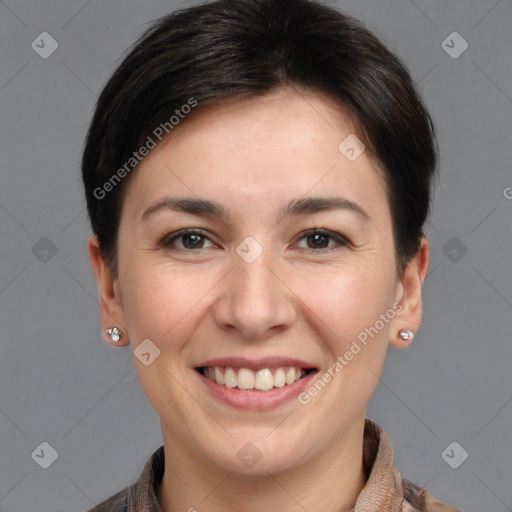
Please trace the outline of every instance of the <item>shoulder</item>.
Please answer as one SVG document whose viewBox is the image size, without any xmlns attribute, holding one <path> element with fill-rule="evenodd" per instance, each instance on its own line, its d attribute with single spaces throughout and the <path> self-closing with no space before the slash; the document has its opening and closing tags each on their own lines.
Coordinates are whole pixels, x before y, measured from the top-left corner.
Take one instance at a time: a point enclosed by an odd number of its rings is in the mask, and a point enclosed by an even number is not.
<svg viewBox="0 0 512 512">
<path fill-rule="evenodd" d="M 130 485 L 88 511 L 86 512 L 132 512 L 140 510 L 158 512 L 162 512 L 158 502 L 156 490 L 163 477 L 165 457 L 163 444 L 154 451 L 147 460 L 141 473 L 138 479 L 134 484 Z"/>
<path fill-rule="evenodd" d="M 436 499 L 429 491 L 405 479 L 402 480 L 402 485 L 404 501 L 402 507 L 402 512 L 461 512 L 460 510 L 455 508 Z"/>
<path fill-rule="evenodd" d="M 127 512 L 128 510 L 127 504 L 128 500 L 128 496 L 131 486 L 130 486 L 117 493 L 88 511 L 89 512 Z"/>
</svg>

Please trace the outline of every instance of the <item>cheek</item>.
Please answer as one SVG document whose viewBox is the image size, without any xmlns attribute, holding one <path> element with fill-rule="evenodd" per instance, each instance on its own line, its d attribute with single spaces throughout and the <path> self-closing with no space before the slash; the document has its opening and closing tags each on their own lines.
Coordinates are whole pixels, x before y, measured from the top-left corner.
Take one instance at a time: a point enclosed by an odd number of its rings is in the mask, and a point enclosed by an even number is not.
<svg viewBox="0 0 512 512">
<path fill-rule="evenodd" d="M 186 340 L 188 334 L 193 327 L 194 313 L 202 310 L 202 301 L 218 279 L 214 272 L 203 273 L 191 267 L 178 269 L 169 264 L 141 264 L 139 271 L 135 266 L 126 273 L 125 280 L 129 283 L 127 296 L 122 298 L 128 327 L 130 335 L 135 343 L 145 338 L 151 339 L 162 351 L 171 349 L 175 351 L 181 349 L 180 340 Z"/>
<path fill-rule="evenodd" d="M 367 257 L 365 263 L 340 266 L 328 272 L 307 273 L 307 279 L 303 279 L 298 294 L 310 308 L 309 319 L 326 352 L 325 368 L 318 378 L 327 384 L 313 383 L 305 393 L 304 400 L 311 399 L 312 407 L 319 411 L 318 417 L 326 436 L 335 436 L 339 425 L 339 421 L 362 414 L 376 386 L 385 360 L 390 322 L 394 315 L 394 310 L 389 311 L 393 303 L 393 274 L 383 272 L 377 258 L 372 262 Z M 382 321 L 380 315 L 388 313 L 387 322 Z M 326 415 L 329 419 L 329 427 L 325 427 Z"/>
<path fill-rule="evenodd" d="M 350 344 L 359 334 L 375 324 L 381 314 L 385 314 L 392 303 L 393 292 L 392 281 L 388 271 L 385 275 L 378 267 L 366 264 L 358 266 L 353 265 L 332 269 L 327 272 L 323 270 L 308 273 L 306 278 L 302 277 L 297 280 L 297 294 L 315 315 L 310 315 L 312 319 L 322 330 L 322 337 L 325 341 L 330 340 L 329 344 L 334 356 L 343 354 Z M 387 334 L 388 324 L 383 327 L 378 323 L 383 335 Z"/>
<path fill-rule="evenodd" d="M 198 326 L 204 306 L 207 302 L 202 301 L 215 282 L 210 272 L 207 276 L 192 269 L 177 268 L 165 263 L 141 263 L 138 269 L 134 267 L 127 272 L 125 278 L 130 283 L 128 296 L 123 302 L 133 348 L 146 338 L 150 339 L 160 351 L 158 358 L 149 366 L 145 366 L 134 360 L 139 381 L 148 400 L 157 411 L 168 410 L 168 404 L 172 402 L 174 412 L 184 417 L 188 408 L 193 408 L 194 404 L 188 401 L 176 379 L 186 351 L 191 349 L 187 344 Z"/>
</svg>

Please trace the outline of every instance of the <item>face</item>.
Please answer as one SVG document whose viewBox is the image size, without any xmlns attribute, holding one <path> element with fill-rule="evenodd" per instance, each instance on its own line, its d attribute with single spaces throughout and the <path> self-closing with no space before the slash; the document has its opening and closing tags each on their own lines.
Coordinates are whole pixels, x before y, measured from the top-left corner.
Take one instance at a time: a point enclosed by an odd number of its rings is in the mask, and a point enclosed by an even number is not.
<svg viewBox="0 0 512 512">
<path fill-rule="evenodd" d="M 133 360 L 144 392 L 161 419 L 164 442 L 188 454 L 189 459 L 237 473 L 278 472 L 310 462 L 346 439 L 364 420 L 365 410 L 383 366 L 387 344 L 396 340 L 398 328 L 417 328 L 419 309 L 405 304 L 405 289 L 409 284 L 396 277 L 391 215 L 381 172 L 365 151 L 352 162 L 337 147 L 356 130 L 337 103 L 322 94 L 284 89 L 265 95 L 196 110 L 144 159 L 129 180 L 119 228 L 119 277 L 112 280 L 112 293 L 105 306 L 123 326 L 134 350 L 145 340 L 151 354 L 160 354 L 147 366 L 137 358 Z M 262 453 L 261 461 L 251 469 L 240 462 L 249 441 Z M 417 285 L 424 269 L 416 265 L 404 275 Z M 225 213 L 208 204 L 192 208 L 198 199 L 216 203 Z"/>
</svg>

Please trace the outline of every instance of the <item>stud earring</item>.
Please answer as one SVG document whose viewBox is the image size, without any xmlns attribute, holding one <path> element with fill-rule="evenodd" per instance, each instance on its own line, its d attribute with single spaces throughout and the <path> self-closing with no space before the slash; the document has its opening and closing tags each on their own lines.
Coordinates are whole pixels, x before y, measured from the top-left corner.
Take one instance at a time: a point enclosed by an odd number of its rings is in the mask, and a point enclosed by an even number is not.
<svg viewBox="0 0 512 512">
<path fill-rule="evenodd" d="M 399 336 L 404 340 L 411 340 L 414 338 L 414 334 L 411 330 L 407 329 L 401 329 L 399 332 Z"/>
<path fill-rule="evenodd" d="M 113 342 L 117 343 L 119 340 L 123 335 L 122 331 L 120 331 L 117 327 L 113 327 L 113 328 L 106 329 L 106 331 L 105 331 L 110 337 Z"/>
</svg>

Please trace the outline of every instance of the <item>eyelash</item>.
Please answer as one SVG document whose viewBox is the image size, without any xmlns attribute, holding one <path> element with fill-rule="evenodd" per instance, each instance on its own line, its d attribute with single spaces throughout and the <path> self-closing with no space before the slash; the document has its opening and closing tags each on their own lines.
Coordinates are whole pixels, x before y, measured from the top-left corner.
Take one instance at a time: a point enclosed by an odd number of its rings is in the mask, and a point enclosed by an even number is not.
<svg viewBox="0 0 512 512">
<path fill-rule="evenodd" d="M 350 246 L 348 240 L 343 236 L 338 233 L 321 228 L 316 227 L 311 229 L 304 231 L 299 239 L 299 241 L 310 236 L 318 234 L 334 239 L 342 247 Z M 171 244 L 177 239 L 188 234 L 193 234 L 208 239 L 210 238 L 201 230 L 197 229 L 184 229 L 163 237 L 160 246 L 172 250 Z M 330 251 L 340 247 L 335 247 L 312 249 L 301 249 L 311 254 Z M 177 249 L 184 251 L 201 251 L 203 248 L 197 249 Z"/>
</svg>

